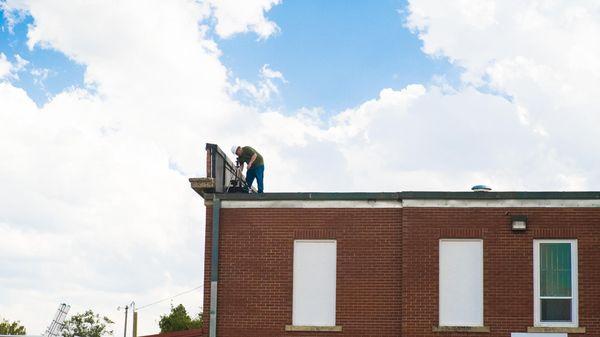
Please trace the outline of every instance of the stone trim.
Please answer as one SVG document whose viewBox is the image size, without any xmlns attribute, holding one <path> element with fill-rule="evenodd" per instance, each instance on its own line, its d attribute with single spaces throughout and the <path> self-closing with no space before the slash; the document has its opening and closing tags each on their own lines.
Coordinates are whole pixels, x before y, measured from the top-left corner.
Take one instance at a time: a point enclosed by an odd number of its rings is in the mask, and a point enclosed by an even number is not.
<svg viewBox="0 0 600 337">
<path fill-rule="evenodd" d="M 488 333 L 490 332 L 490 328 L 486 326 L 434 326 L 432 330 L 434 332 L 453 332 L 474 333 Z"/>
<path fill-rule="evenodd" d="M 306 332 L 310 331 L 315 332 L 341 332 L 342 330 L 342 326 L 302 326 L 286 325 L 285 327 L 285 331 L 301 331 Z"/>
<path fill-rule="evenodd" d="M 577 334 L 582 333 L 580 334 L 586 333 L 586 328 L 584 327 L 528 327 L 526 332 L 537 333 L 568 333 Z"/>
</svg>

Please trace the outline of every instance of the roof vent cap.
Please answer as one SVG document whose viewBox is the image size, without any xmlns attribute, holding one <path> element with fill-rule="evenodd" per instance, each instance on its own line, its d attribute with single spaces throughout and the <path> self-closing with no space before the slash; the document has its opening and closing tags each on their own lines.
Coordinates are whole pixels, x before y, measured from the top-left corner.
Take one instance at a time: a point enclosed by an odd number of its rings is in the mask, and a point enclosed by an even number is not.
<svg viewBox="0 0 600 337">
<path fill-rule="evenodd" d="M 471 190 L 475 192 L 488 192 L 492 190 L 489 186 L 483 185 L 476 185 L 472 187 Z"/>
</svg>

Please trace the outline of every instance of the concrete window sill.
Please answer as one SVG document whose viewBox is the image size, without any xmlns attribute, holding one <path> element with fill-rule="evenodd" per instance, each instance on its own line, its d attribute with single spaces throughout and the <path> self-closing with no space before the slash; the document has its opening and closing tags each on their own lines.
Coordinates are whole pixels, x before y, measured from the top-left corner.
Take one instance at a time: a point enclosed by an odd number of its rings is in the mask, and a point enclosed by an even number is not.
<svg viewBox="0 0 600 337">
<path fill-rule="evenodd" d="M 285 327 L 285 331 L 301 331 L 305 332 L 309 331 L 314 332 L 341 332 L 342 330 L 342 326 L 302 326 L 286 325 Z"/>
<path fill-rule="evenodd" d="M 582 334 L 587 332 L 585 327 L 528 327 L 526 332 L 539 333 L 570 333 L 575 334 L 582 333 Z"/>
<path fill-rule="evenodd" d="M 433 328 L 433 332 L 451 332 L 474 333 L 488 333 L 490 332 L 490 328 L 485 326 L 476 326 L 478 327 L 472 326 L 434 326 Z"/>
</svg>

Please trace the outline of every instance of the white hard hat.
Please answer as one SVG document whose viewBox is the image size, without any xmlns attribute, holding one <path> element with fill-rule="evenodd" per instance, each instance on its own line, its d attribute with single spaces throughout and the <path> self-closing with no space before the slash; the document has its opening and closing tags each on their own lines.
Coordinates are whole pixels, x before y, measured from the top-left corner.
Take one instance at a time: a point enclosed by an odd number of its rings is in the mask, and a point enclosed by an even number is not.
<svg viewBox="0 0 600 337">
<path fill-rule="evenodd" d="M 238 145 L 235 145 L 231 147 L 231 151 L 232 153 L 237 155 L 237 154 L 236 152 L 239 147 Z"/>
</svg>

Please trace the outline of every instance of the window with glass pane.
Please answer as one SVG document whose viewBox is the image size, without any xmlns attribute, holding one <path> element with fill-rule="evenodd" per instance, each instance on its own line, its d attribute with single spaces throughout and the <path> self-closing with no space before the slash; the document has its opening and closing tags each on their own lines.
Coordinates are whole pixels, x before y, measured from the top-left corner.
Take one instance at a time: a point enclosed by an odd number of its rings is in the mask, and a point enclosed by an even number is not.
<svg viewBox="0 0 600 337">
<path fill-rule="evenodd" d="M 542 322 L 570 322 L 572 319 L 572 288 L 571 243 L 552 243 L 539 243 L 539 258 L 540 306 L 540 318 Z"/>
</svg>

